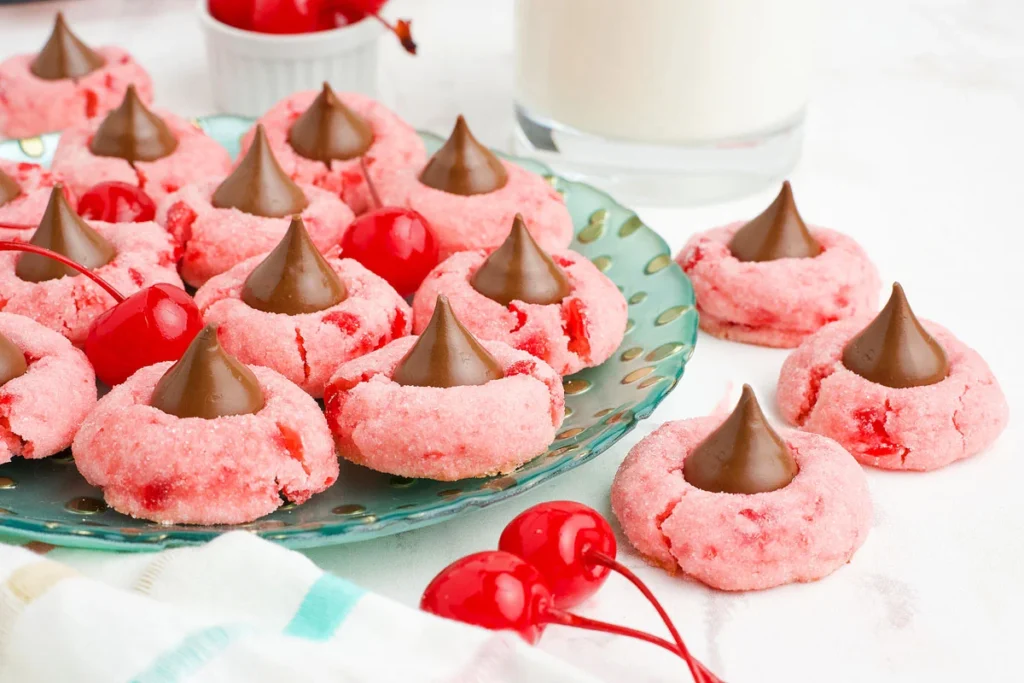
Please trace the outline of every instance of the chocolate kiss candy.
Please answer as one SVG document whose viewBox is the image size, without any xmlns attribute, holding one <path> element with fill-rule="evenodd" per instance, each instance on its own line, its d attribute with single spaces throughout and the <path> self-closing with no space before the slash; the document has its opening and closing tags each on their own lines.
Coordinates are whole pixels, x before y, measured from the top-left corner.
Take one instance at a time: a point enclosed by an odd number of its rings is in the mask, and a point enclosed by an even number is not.
<svg viewBox="0 0 1024 683">
<path fill-rule="evenodd" d="M 507 173 L 501 161 L 485 147 L 477 141 L 470 131 L 464 117 L 460 115 L 450 136 L 443 146 L 431 158 L 419 176 L 420 182 L 432 188 L 454 194 L 465 196 L 488 193 L 504 186 L 507 181 Z"/>
<path fill-rule="evenodd" d="M 842 360 L 845 367 L 872 382 L 894 388 L 904 388 L 934 384 L 943 380 L 948 374 L 948 360 L 944 349 L 923 327 L 911 309 L 900 283 L 894 283 L 890 300 L 879 314 L 859 334 L 849 341 L 844 349 Z"/>
<path fill-rule="evenodd" d="M 785 181 L 778 195 L 768 208 L 737 231 L 729 243 L 729 247 L 732 253 L 738 260 L 746 262 L 761 262 L 787 258 L 808 258 L 816 256 L 821 253 L 821 246 L 810 233 L 797 210 L 789 181 Z"/>
<path fill-rule="evenodd" d="M 503 244 L 488 257 L 472 277 L 471 284 L 476 291 L 505 306 L 515 300 L 533 304 L 556 304 L 571 292 L 571 288 L 563 271 L 537 244 L 529 232 L 521 215 L 516 214 L 510 233 Z"/>
<path fill-rule="evenodd" d="M 301 213 L 307 207 L 307 200 L 303 192 L 285 173 L 273 155 L 263 125 L 259 124 L 250 148 L 235 170 L 219 185 L 212 197 L 212 204 L 219 208 L 234 208 L 253 215 L 277 218 Z"/>
<path fill-rule="evenodd" d="M 74 79 L 83 77 L 106 64 L 104 58 L 86 45 L 67 27 L 62 13 L 58 12 L 51 35 L 30 66 L 31 72 L 39 78 L 46 80 Z"/>
<path fill-rule="evenodd" d="M 0 207 L 21 195 L 21 188 L 15 180 L 1 170 L 0 171 Z"/>
<path fill-rule="evenodd" d="M 432 317 L 415 344 L 400 362 L 393 373 L 392 379 L 400 385 L 415 386 L 446 387 L 480 385 L 505 377 L 500 365 L 469 331 L 458 320 L 450 307 L 447 297 L 439 294 Z"/>
<path fill-rule="evenodd" d="M 264 396 L 258 381 L 250 369 L 223 350 L 218 341 L 216 325 L 207 325 L 195 337 L 182 356 L 161 378 L 154 389 L 150 405 L 166 413 L 182 418 L 195 417 L 209 419 L 225 416 L 257 413 L 264 405 Z"/>
<path fill-rule="evenodd" d="M 65 199 L 62 186 L 58 184 L 52 190 L 46 210 L 30 242 L 34 245 L 52 250 L 90 269 L 96 269 L 110 262 L 116 256 L 116 249 L 72 210 Z M 41 282 L 60 278 L 64 276 L 78 276 L 80 272 L 42 255 L 23 253 L 18 258 L 15 271 L 18 277 L 28 282 Z"/>
<path fill-rule="evenodd" d="M 744 385 L 741 397 L 735 409 L 723 423 L 695 447 L 684 462 L 683 478 L 692 485 L 702 490 L 719 493 L 755 494 L 777 490 L 789 484 L 797 474 L 798 467 L 786 444 L 767 421 L 750 386 Z"/>
<path fill-rule="evenodd" d="M 246 278 L 241 295 L 242 300 L 251 307 L 266 312 L 294 315 L 321 311 L 343 301 L 347 296 L 346 288 L 312 242 L 299 216 L 294 216 L 290 226 L 283 239 Z"/>
<path fill-rule="evenodd" d="M 147 108 L 140 98 L 134 85 L 129 85 L 121 104 L 107 115 L 93 136 L 90 145 L 90 151 L 97 156 L 122 158 L 131 163 L 139 161 L 153 161 L 170 155 L 177 148 L 178 140 L 163 120 Z"/>
<path fill-rule="evenodd" d="M 0 336 L 0 386 L 2 386 L 11 380 L 24 374 L 27 370 L 27 365 L 25 357 L 22 351 L 11 341 L 1 333 Z"/>
<path fill-rule="evenodd" d="M 289 132 L 288 142 L 298 154 L 306 158 L 328 163 L 333 160 L 346 160 L 359 157 L 373 144 L 373 130 L 365 120 L 345 105 L 325 81 L 322 91 L 301 116 L 296 119 Z"/>
</svg>

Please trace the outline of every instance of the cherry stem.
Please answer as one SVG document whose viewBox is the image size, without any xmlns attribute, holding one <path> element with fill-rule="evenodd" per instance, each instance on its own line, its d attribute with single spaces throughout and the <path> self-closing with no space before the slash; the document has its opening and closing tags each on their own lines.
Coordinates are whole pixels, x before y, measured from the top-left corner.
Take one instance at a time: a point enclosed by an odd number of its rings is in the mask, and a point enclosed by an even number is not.
<svg viewBox="0 0 1024 683">
<path fill-rule="evenodd" d="M 584 559 L 594 564 L 606 567 L 624 577 L 634 585 L 654 607 L 672 636 L 678 650 L 682 657 L 687 663 L 695 683 L 715 683 L 719 681 L 705 666 L 692 656 L 667 612 L 651 591 L 642 580 L 629 569 L 608 555 L 599 551 L 588 549 L 584 554 Z"/>
<path fill-rule="evenodd" d="M 125 297 L 106 281 L 88 268 L 56 252 L 28 243 L 5 241 L 0 241 L 0 251 L 19 251 L 36 254 L 50 258 L 85 275 L 112 296 L 118 304 L 125 302 Z"/>
<path fill-rule="evenodd" d="M 383 204 L 370 177 L 368 170 L 368 166 L 364 155 L 360 157 L 360 166 L 368 187 L 372 202 L 375 204 L 374 209 L 379 209 L 383 207 Z"/>
<path fill-rule="evenodd" d="M 411 21 L 399 19 L 394 25 L 390 23 L 377 12 L 371 12 L 370 14 L 398 38 L 403 48 L 409 53 L 413 55 L 417 54 L 417 46 L 412 37 L 411 32 Z"/>
<path fill-rule="evenodd" d="M 635 629 L 587 618 L 551 607 L 545 613 L 546 619 L 548 623 L 630 637 L 656 645 L 665 649 L 680 657 L 682 655 L 677 646 L 664 639 Z"/>
</svg>

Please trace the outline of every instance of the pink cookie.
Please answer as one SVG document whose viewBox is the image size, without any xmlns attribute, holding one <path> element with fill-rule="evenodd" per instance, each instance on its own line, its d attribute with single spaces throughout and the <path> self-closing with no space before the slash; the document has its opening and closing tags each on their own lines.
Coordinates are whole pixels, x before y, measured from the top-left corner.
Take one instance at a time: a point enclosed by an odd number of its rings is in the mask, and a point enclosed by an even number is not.
<svg viewBox="0 0 1024 683">
<path fill-rule="evenodd" d="M 560 377 L 548 365 L 501 342 L 485 341 L 480 342 L 504 369 L 505 377 L 482 385 L 442 388 L 399 385 L 390 379 L 396 367 L 417 340 L 414 336 L 397 339 L 379 350 L 340 365 L 325 389 L 326 414 L 340 454 L 350 461 L 383 472 L 414 478 L 426 478 L 447 481 L 509 472 L 547 450 L 564 416 L 564 395 Z"/>
<path fill-rule="evenodd" d="M 148 405 L 156 384 L 172 363 L 166 362 L 143 368 L 102 398 L 80 429 L 72 448 L 77 468 L 91 485 L 102 487 L 107 504 L 124 514 L 165 523 L 212 524 L 240 524 L 275 511 L 285 499 L 299 504 L 332 485 L 339 472 L 329 429 L 315 401 L 299 388 L 269 368 L 250 366 L 264 394 L 265 406 L 256 414 L 227 416 L 209 420 L 201 418 L 179 418 Z"/>
<path fill-rule="evenodd" d="M 182 276 L 188 284 L 198 287 L 214 276 L 223 273 L 245 260 L 272 250 L 284 235 L 290 225 L 290 217 L 270 218 L 248 214 L 234 208 L 224 209 L 213 207 L 211 198 L 221 180 L 212 180 L 187 186 L 166 198 L 157 210 L 157 220 L 185 247 L 181 269 Z M 308 200 L 308 205 L 301 215 L 308 233 L 320 251 L 325 252 L 340 243 L 345 231 L 354 218 L 351 209 L 332 193 L 311 185 L 300 185 Z"/>
<path fill-rule="evenodd" d="M 83 345 L 92 320 L 115 303 L 113 298 L 89 278 L 81 275 L 36 283 L 23 280 L 15 274 L 19 252 L 0 252 L 0 310 L 24 315 L 60 333 L 79 346 Z M 112 244 L 118 252 L 113 260 L 94 271 L 126 297 L 144 288 L 161 282 L 184 287 L 175 268 L 176 255 L 174 243 L 170 235 L 154 222 L 132 223 L 109 223 L 88 221 L 89 225 Z"/>
<path fill-rule="evenodd" d="M 438 294 L 445 294 L 460 321 L 478 338 L 500 341 L 539 358 L 564 375 L 603 363 L 622 342 L 627 321 L 627 304 L 619 289 L 586 258 L 571 250 L 559 250 L 550 255 L 563 270 L 573 290 L 560 304 L 542 305 L 513 301 L 507 308 L 477 292 L 469 282 L 488 254 L 482 250 L 456 253 L 437 266 L 427 277 L 416 294 L 413 305 L 414 331 L 420 334 L 430 320 Z"/>
<path fill-rule="evenodd" d="M 31 226 L 26 229 L 15 229 L 0 227 L 0 240 L 28 241 L 32 238 L 36 227 L 45 212 L 53 186 L 60 181 L 60 177 L 36 164 L 12 162 L 0 160 L 0 170 L 17 183 L 21 190 L 21 194 L 0 206 L 0 224 Z M 70 195 L 66 188 L 65 194 Z"/>
<path fill-rule="evenodd" d="M 104 66 L 79 79 L 44 80 L 37 77 L 29 70 L 35 55 L 17 55 L 0 63 L 0 134 L 14 138 L 29 137 L 52 131 L 59 131 L 94 117 L 102 117 L 121 103 L 128 85 L 135 84 L 142 99 L 148 104 L 153 98 L 152 82 L 145 70 L 125 51 L 117 47 L 107 46 L 95 50 L 107 61 Z"/>
<path fill-rule="evenodd" d="M 74 193 L 79 196 L 95 184 L 107 181 L 119 181 L 140 187 L 158 204 L 168 195 L 191 183 L 225 175 L 231 169 L 231 158 L 226 149 L 188 121 L 168 112 L 158 111 L 157 115 L 161 117 L 178 140 L 177 148 L 169 156 L 149 162 L 141 161 L 132 164 L 122 158 L 95 156 L 89 148 L 93 135 L 104 119 L 99 118 L 82 123 L 66 130 L 61 136 L 52 165 L 53 169 L 61 174 Z"/>
<path fill-rule="evenodd" d="M 847 448 L 861 463 L 886 469 L 932 470 L 981 452 L 995 440 L 1008 423 L 1008 406 L 998 382 L 983 359 L 941 326 L 922 320 L 922 324 L 946 351 L 949 367 L 947 378 L 935 384 L 906 388 L 892 388 L 869 381 L 844 367 L 841 359 L 845 344 L 871 321 L 870 317 L 830 324 L 806 340 L 783 364 L 776 395 L 783 418 L 803 429 L 833 438 Z"/>
<path fill-rule="evenodd" d="M 359 158 L 344 161 L 334 160 L 330 165 L 298 155 L 288 142 L 288 135 L 292 125 L 321 92 L 316 90 L 298 92 L 277 103 L 256 123 L 262 123 L 277 160 L 288 175 L 297 183 L 317 185 L 340 196 L 358 215 L 370 208 L 370 195 L 360 167 Z M 374 142 L 363 155 L 383 173 L 390 174 L 408 168 L 421 168 L 426 160 L 425 146 L 415 130 L 385 106 L 373 99 L 357 93 L 336 93 L 337 97 L 349 108 L 364 119 L 373 130 Z M 255 126 L 242 139 L 242 155 L 250 146 L 255 131 Z"/>
<path fill-rule="evenodd" d="M 13 456 L 35 459 L 51 456 L 67 448 L 86 416 L 96 404 L 97 394 L 94 372 L 85 355 L 62 336 L 28 318 L 8 313 L 0 313 L 0 333 L 24 353 L 28 367 L 26 373 L 0 386 L 0 464 L 9 462 Z"/>
<path fill-rule="evenodd" d="M 842 233 L 809 225 L 812 234 L 822 248 L 822 253 L 812 258 L 789 258 L 760 262 L 742 262 L 734 257 L 729 248 L 730 239 L 744 223 L 738 222 L 693 236 L 675 259 L 691 279 L 695 291 L 701 329 L 715 336 L 735 341 L 773 347 L 792 348 L 827 323 L 876 311 L 881 284 L 876 269 L 858 244 Z"/>
<path fill-rule="evenodd" d="M 695 446 L 723 422 L 723 417 L 704 417 L 666 423 L 634 446 L 620 467 L 611 487 L 612 509 L 630 542 L 647 560 L 673 573 L 676 569 L 712 587 L 730 591 L 763 589 L 788 583 L 813 581 L 826 576 L 848 562 L 865 539 L 872 521 L 872 506 L 864 473 L 851 456 L 831 439 L 793 430 L 780 431 L 800 470 L 787 486 L 771 492 L 752 494 L 715 493 L 696 488 L 683 478 L 683 463 Z"/>
<path fill-rule="evenodd" d="M 264 257 L 256 256 L 243 262 L 226 272 L 211 279 L 196 293 L 195 298 L 206 322 L 219 324 L 218 336 L 223 348 L 243 362 L 267 366 L 282 374 L 316 398 L 322 397 L 325 383 L 341 363 L 378 349 L 394 339 L 409 334 L 411 314 L 409 306 L 388 283 L 351 259 L 328 258 L 328 263 L 346 287 L 348 297 L 339 304 L 315 313 L 292 315 L 265 312 L 249 307 L 240 298 L 245 279 Z"/>
<path fill-rule="evenodd" d="M 417 167 L 396 174 L 393 168 L 372 164 L 368 166 L 371 178 L 384 205 L 408 207 L 418 212 L 427 219 L 437 240 L 441 260 L 458 251 L 496 248 L 507 238 L 516 214 L 522 214 L 530 233 L 545 251 L 552 252 L 567 248 L 573 237 L 572 219 L 559 193 L 538 175 L 514 164 L 502 161 L 507 173 L 507 183 L 500 189 L 484 194 L 463 196 L 434 189 L 419 182 L 418 175 L 422 169 Z"/>
</svg>

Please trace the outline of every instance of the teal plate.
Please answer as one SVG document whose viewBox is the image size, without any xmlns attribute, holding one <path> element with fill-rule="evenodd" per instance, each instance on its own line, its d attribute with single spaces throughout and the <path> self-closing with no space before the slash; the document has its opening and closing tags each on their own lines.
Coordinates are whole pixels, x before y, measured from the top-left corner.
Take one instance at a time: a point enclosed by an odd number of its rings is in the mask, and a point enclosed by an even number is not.
<svg viewBox="0 0 1024 683">
<path fill-rule="evenodd" d="M 692 353 L 697 335 L 697 317 L 691 283 L 671 258 L 666 242 L 630 211 L 599 190 L 555 176 L 546 166 L 532 160 L 513 158 L 515 162 L 544 176 L 564 197 L 577 229 L 572 248 L 588 257 L 618 285 L 629 302 L 629 325 L 622 347 L 604 364 L 564 379 L 567 419 L 547 452 L 508 475 L 451 482 L 407 479 L 381 474 L 343 461 L 338 483 L 302 506 L 287 505 L 270 515 L 245 525 L 204 527 L 157 524 L 124 516 L 103 505 L 101 492 L 87 484 L 77 472 L 69 453 L 40 461 L 16 460 L 0 467 L 0 533 L 58 545 L 96 549 L 149 550 L 201 543 L 231 529 L 248 529 L 289 547 L 302 548 L 363 540 L 401 532 L 445 520 L 470 509 L 487 506 L 517 495 L 602 453 L 649 415 L 677 384 Z M 59 136 L 55 135 L 0 143 L 0 158 L 49 164 Z M 251 124 L 251 120 L 228 116 L 200 118 L 196 123 L 236 155 L 240 136 Z M 430 151 L 436 149 L 442 141 L 433 135 L 422 134 Z"/>
</svg>

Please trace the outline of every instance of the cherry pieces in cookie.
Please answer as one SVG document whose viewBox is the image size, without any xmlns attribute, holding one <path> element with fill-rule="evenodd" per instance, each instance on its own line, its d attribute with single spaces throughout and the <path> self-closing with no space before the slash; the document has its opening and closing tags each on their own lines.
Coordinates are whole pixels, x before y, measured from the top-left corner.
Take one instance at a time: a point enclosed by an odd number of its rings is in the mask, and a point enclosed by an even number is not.
<svg viewBox="0 0 1024 683">
<path fill-rule="evenodd" d="M 825 435 L 839 442 L 863 464 L 895 470 L 931 470 L 980 453 L 996 439 L 1008 422 L 1008 405 L 998 382 L 981 356 L 936 323 L 917 320 L 898 282 L 888 303 L 874 319 L 863 317 L 830 324 L 808 339 L 786 359 L 780 374 L 777 393 L 781 413 L 789 422 L 805 430 Z"/>
<path fill-rule="evenodd" d="M 447 481 L 508 472 L 546 451 L 564 417 L 564 395 L 560 377 L 548 364 L 501 342 L 477 340 L 458 320 L 447 301 L 440 296 L 430 322 L 419 337 L 400 338 L 369 354 L 341 364 L 325 388 L 325 411 L 341 457 L 375 470 L 406 477 L 419 477 Z"/>
<path fill-rule="evenodd" d="M 572 219 L 559 193 L 540 176 L 512 163 L 501 160 L 474 138 L 464 119 L 460 116 L 448 140 L 422 168 L 413 167 L 396 174 L 389 168 L 369 164 L 369 174 L 383 205 L 410 208 L 425 217 L 433 230 L 442 259 L 461 251 L 498 248 L 507 236 L 516 214 L 521 214 L 536 242 L 548 252 L 567 248 L 573 235 Z"/>
<path fill-rule="evenodd" d="M 36 164 L 0 160 L 0 240 L 30 241 L 46 209 L 53 187 L 60 182 L 59 176 Z"/>
<path fill-rule="evenodd" d="M 420 168 L 426 161 L 425 147 L 416 131 L 383 104 L 358 93 L 336 93 L 325 82 L 321 90 L 295 93 L 275 105 L 256 122 L 264 127 L 268 142 L 285 173 L 296 183 L 317 186 L 340 196 L 357 215 L 372 208 L 371 196 L 359 161 L 363 157 L 383 175 L 390 175 L 411 167 Z M 243 152 L 249 148 L 256 133 L 255 126 L 242 140 Z"/>
<path fill-rule="evenodd" d="M 328 426 L 314 399 L 278 373 L 263 366 L 247 366 L 226 352 L 218 342 L 216 325 L 200 331 L 178 363 L 164 362 L 141 369 L 101 399 L 79 430 L 72 447 L 76 466 L 90 484 L 103 488 L 106 503 L 123 514 L 169 524 L 242 524 L 275 511 L 285 500 L 300 504 L 334 484 L 339 470 Z"/>
<path fill-rule="evenodd" d="M 0 312 L 0 464 L 8 462 L 15 456 L 32 459 L 49 457 L 67 448 L 87 415 L 97 403 L 97 392 L 95 374 L 85 355 L 59 334 L 24 316 Z"/>
<path fill-rule="evenodd" d="M 275 248 L 288 230 L 292 216 L 299 214 L 314 244 L 322 253 L 339 244 L 354 215 L 335 193 L 307 184 L 296 184 L 278 163 L 262 125 L 257 125 L 255 140 L 236 167 L 227 177 L 192 184 L 171 195 L 159 208 L 156 219 L 185 247 L 180 270 L 185 281 L 196 287 L 250 258 L 265 254 Z"/>
<path fill-rule="evenodd" d="M 153 94 L 152 82 L 145 70 L 124 50 L 110 45 L 93 50 L 72 32 L 61 13 L 57 13 L 51 35 L 38 54 L 17 55 L 0 62 L 0 135 L 15 138 L 24 138 L 83 124 L 89 119 L 102 116 L 119 105 L 129 85 L 134 84 L 142 101 L 151 102 Z"/>
<path fill-rule="evenodd" d="M 763 589 L 794 582 L 819 580 L 847 563 L 866 538 L 873 517 L 865 473 L 839 444 L 822 436 L 794 430 L 775 431 L 766 420 L 750 387 L 746 385 L 736 409 L 724 419 L 714 416 L 667 422 L 634 446 L 618 470 L 611 491 L 612 508 L 628 540 L 648 561 L 673 573 L 678 570 L 716 589 L 734 591 Z"/>
<path fill-rule="evenodd" d="M 505 242 L 490 254 L 482 250 L 461 252 L 453 255 L 437 266 L 426 278 L 415 296 L 413 305 L 414 331 L 421 331 L 429 323 L 438 294 L 445 294 L 459 318 L 473 334 L 482 339 L 500 341 L 539 358 L 563 375 L 598 365 L 611 356 L 622 341 L 627 323 L 627 303 L 615 284 L 582 255 L 567 249 L 545 252 L 532 237 L 522 216 L 517 214 Z"/>
<path fill-rule="evenodd" d="M 821 227 L 806 225 L 797 210 L 790 185 L 786 180 L 777 198 L 765 211 L 746 224 L 735 223 L 694 235 L 675 259 L 693 282 L 701 329 L 715 336 L 735 341 L 772 347 L 791 348 L 828 323 L 863 315 L 876 308 L 880 285 L 876 269 L 858 244 L 846 235 Z"/>
<path fill-rule="evenodd" d="M 322 398 L 326 382 L 340 364 L 377 349 L 410 332 L 411 312 L 407 303 L 383 280 L 350 259 L 320 256 L 300 218 L 295 217 L 281 242 L 267 255 L 250 258 L 206 282 L 195 297 L 206 321 L 220 325 L 219 338 L 226 349 L 243 361 L 273 368 L 316 398 Z"/>
</svg>

